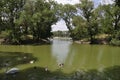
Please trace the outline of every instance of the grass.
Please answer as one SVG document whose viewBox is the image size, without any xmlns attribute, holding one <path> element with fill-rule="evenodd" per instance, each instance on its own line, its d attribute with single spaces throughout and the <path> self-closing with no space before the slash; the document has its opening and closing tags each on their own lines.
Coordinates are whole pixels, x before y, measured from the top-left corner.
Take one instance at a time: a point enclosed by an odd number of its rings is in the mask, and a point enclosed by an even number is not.
<svg viewBox="0 0 120 80">
<path fill-rule="evenodd" d="M 22 69 L 19 73 L 12 75 L 7 75 L 3 73 L 0 74 L 0 80 L 120 80 L 120 74 L 119 76 L 120 72 L 120 66 L 114 66 L 112 67 L 106 68 L 102 71 L 93 70 L 85 71 L 79 71 L 67 74 L 63 73 L 61 70 L 57 70 L 52 72 L 53 71 L 45 71 L 45 68 L 37 67 L 33 67 L 23 70 Z"/>
</svg>

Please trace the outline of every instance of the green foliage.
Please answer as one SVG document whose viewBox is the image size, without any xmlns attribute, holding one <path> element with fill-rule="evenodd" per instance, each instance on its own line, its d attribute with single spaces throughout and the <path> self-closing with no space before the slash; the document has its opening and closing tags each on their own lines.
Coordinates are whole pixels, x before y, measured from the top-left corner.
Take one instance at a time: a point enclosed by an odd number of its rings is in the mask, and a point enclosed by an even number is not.
<svg viewBox="0 0 120 80">
<path fill-rule="evenodd" d="M 92 43 L 96 42 L 93 40 L 96 40 L 95 37 L 96 39 L 95 35 L 96 37 L 99 33 L 100 35 L 101 33 L 110 35 L 111 38 L 111 35 L 113 39 L 116 35 L 117 37 L 117 33 L 115 33 L 120 31 L 120 12 L 119 8 L 120 10 L 119 6 L 114 5 L 116 4 L 108 5 L 101 5 L 96 8 L 92 7 L 94 6 L 92 1 L 86 0 L 82 0 L 81 3 L 77 4 L 76 5 L 78 12 L 78 16 L 74 17 L 72 22 L 75 27 L 73 31 L 75 39 L 81 39 L 87 37 L 91 38 L 90 39 L 91 44 Z"/>
<path fill-rule="evenodd" d="M 94 6 L 92 1 L 86 0 L 82 0 L 81 3 L 77 4 L 76 6 L 80 15 L 78 16 L 82 18 L 80 19 L 74 20 L 77 22 L 74 22 L 74 25 L 77 26 L 78 31 L 75 32 L 79 34 L 79 37 L 83 38 L 88 37 L 90 38 L 90 42 L 93 43 L 94 43 L 95 37 L 95 36 L 101 32 L 101 27 L 99 23 L 100 21 L 100 16 L 99 11 L 100 13 L 99 7 L 98 9 L 94 9 Z M 78 27 L 79 25 L 79 29 Z"/>
<path fill-rule="evenodd" d="M 113 35 L 111 40 L 110 43 L 112 45 L 116 46 L 120 46 L 120 31 L 117 31 L 119 32 L 115 32 L 117 33 Z"/>
<path fill-rule="evenodd" d="M 106 25 L 107 24 L 111 27 L 112 27 L 113 30 L 119 30 L 120 28 L 119 23 L 120 25 L 120 8 L 117 6 L 111 5 L 107 5 L 102 7 L 105 9 L 103 9 L 105 12 L 105 16 L 103 16 L 105 20 L 109 22 L 111 24 L 109 25 L 106 21 Z"/>
<path fill-rule="evenodd" d="M 105 77 L 106 77 L 106 80 L 119 80 L 120 78 L 119 73 L 120 75 L 120 66 L 115 66 L 113 67 L 105 68 L 103 72 Z"/>
<path fill-rule="evenodd" d="M 86 19 L 88 23 L 90 21 L 90 17 L 94 8 L 93 9 L 94 5 L 93 2 L 88 0 L 81 0 L 81 3 L 80 3 L 76 5 L 79 10 L 80 10 L 80 14 L 81 14 L 83 18 L 84 16 L 84 19 Z"/>
<path fill-rule="evenodd" d="M 19 33 L 18 29 L 19 31 L 17 24 L 16 26 L 15 21 L 20 17 L 20 13 L 23 8 L 25 1 L 23 0 L 4 0 L 4 6 L 2 7 L 3 9 L 3 14 L 2 12 L 3 16 L 1 17 L 4 17 L 4 24 L 3 28 L 5 25 L 5 30 L 10 30 L 10 33 L 8 39 L 9 37 L 9 41 L 17 43 L 19 43 Z"/>
<path fill-rule="evenodd" d="M 110 42 L 110 44 L 116 46 L 120 46 L 120 40 L 118 39 L 112 39 Z"/>
<path fill-rule="evenodd" d="M 115 4 L 115 5 L 120 7 L 120 1 L 118 0 L 114 0 Z"/>
<path fill-rule="evenodd" d="M 2 8 L 4 4 L 4 1 L 0 1 L 0 34 L 2 30 L 4 30 L 3 25 L 3 21 L 2 18 L 3 20 L 2 14 L 3 8 Z"/>
<path fill-rule="evenodd" d="M 102 18 L 102 24 L 104 27 L 103 28 L 105 33 L 109 34 L 112 39 L 110 42 L 110 44 L 115 45 L 120 45 L 119 41 L 120 42 L 119 36 L 120 36 L 119 34 L 120 30 L 120 7 L 118 6 L 115 5 L 117 4 L 113 4 L 111 5 L 106 5 L 102 6 L 102 7 L 104 14 Z"/>
<path fill-rule="evenodd" d="M 0 32 L 4 31 L 8 31 L 9 32 L 6 39 L 4 40 L 8 39 L 6 40 L 11 43 L 21 44 L 23 42 L 22 41 L 30 39 L 34 41 L 39 41 L 42 39 L 46 39 L 50 37 L 51 37 L 52 33 L 51 32 L 51 26 L 57 22 L 59 20 L 64 20 L 67 27 L 69 31 L 70 37 L 72 37 L 73 40 L 77 39 L 77 40 L 81 39 L 86 38 L 90 39 L 90 43 L 94 43 L 96 36 L 102 33 L 102 34 L 106 34 L 110 36 L 113 41 L 110 42 L 115 42 L 116 40 L 120 40 L 119 38 L 120 24 L 120 12 L 119 1 L 117 0 L 113 0 L 116 2 L 115 3 L 108 5 L 100 5 L 96 8 L 94 8 L 94 6 L 93 1 L 87 0 L 81 0 L 81 3 L 75 4 L 76 5 L 65 4 L 63 5 L 56 2 L 52 0 L 7 0 L 3 0 L 1 1 L 0 2 Z M 32 37 L 28 38 L 29 34 Z"/>
<path fill-rule="evenodd" d="M 53 37 L 70 37 L 69 34 L 69 32 L 67 31 L 53 31 L 55 32 L 51 32 L 53 33 Z"/>
<path fill-rule="evenodd" d="M 64 5 L 60 5 L 60 14 L 59 12 L 61 19 L 63 19 L 64 20 L 68 29 L 70 33 L 70 35 L 73 39 L 74 35 L 72 34 L 72 30 L 75 28 L 73 28 L 72 19 L 75 15 L 77 11 L 75 6 L 74 5 L 66 4 Z"/>
<path fill-rule="evenodd" d="M 87 28 L 86 22 L 83 18 L 79 16 L 75 16 L 73 19 L 73 24 L 75 27 L 73 31 L 73 36 L 74 34 L 73 38 L 78 40 L 81 39 L 88 37 L 87 29 L 86 26 Z"/>
<path fill-rule="evenodd" d="M 36 66 L 33 66 L 35 67 L 31 67 L 23 70 L 20 70 L 20 73 L 15 74 L 15 76 L 11 75 L 6 75 L 3 73 L 0 74 L 0 79 L 3 80 L 9 79 L 10 80 L 25 80 L 23 79 L 28 80 L 119 80 L 120 78 L 119 73 L 120 75 L 120 66 L 115 66 L 106 68 L 101 71 L 95 70 L 97 69 L 92 70 L 88 70 L 86 71 L 82 70 L 80 71 L 76 71 L 72 73 L 64 73 L 60 70 L 62 69 L 58 69 L 55 71 L 49 71 L 51 70 L 45 71 L 45 68 L 40 67 Z"/>
<path fill-rule="evenodd" d="M 44 1 L 38 0 L 39 1 L 35 2 L 35 12 L 32 17 L 32 18 L 34 25 L 33 30 L 34 28 L 33 34 L 33 38 L 34 36 L 37 40 L 41 38 L 45 39 L 51 36 L 51 26 L 55 23 L 57 22 L 57 18 L 56 18 L 54 10 L 51 10 L 54 8 L 51 8 L 51 4 L 50 3 L 43 0 Z"/>
<path fill-rule="evenodd" d="M 0 11 L 2 9 L 4 10 L 0 12 L 0 25 L 5 26 L 5 30 L 9 30 L 10 32 L 9 36 L 7 38 L 10 43 L 22 44 L 20 43 L 24 40 L 25 40 L 29 39 L 25 36 L 31 35 L 33 36 L 33 40 L 38 41 L 41 39 L 46 39 L 51 36 L 51 26 L 57 22 L 58 18 L 56 15 L 57 9 L 55 8 L 56 4 L 54 1 L 50 0 L 49 1 L 43 0 L 35 0 L 37 1 L 29 0 L 1 0 L 3 1 L 2 4 L 4 1 L 4 6 L 0 7 Z M 4 17 L 7 19 L 4 21 L 3 20 L 4 24 L 5 25 L 2 25 L 2 21 L 1 18 Z M 2 30 L 4 29 L 1 29 L 2 28 L 4 27 L 0 27 L 0 28 L 1 31 Z M 1 14 L 5 14 L 5 16 L 4 16 Z M 1 13 L 2 12 L 4 13 Z"/>
</svg>

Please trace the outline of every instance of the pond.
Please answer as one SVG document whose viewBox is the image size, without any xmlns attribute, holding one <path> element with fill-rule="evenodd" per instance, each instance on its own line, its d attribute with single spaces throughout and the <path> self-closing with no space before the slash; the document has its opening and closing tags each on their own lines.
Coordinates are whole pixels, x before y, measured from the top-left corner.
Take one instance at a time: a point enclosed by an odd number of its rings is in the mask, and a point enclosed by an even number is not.
<svg viewBox="0 0 120 80">
<path fill-rule="evenodd" d="M 120 47 L 117 47 L 105 45 L 85 45 L 73 43 L 72 41 L 59 40 L 55 39 L 52 43 L 51 45 L 20 45 L 14 46 L 16 45 L 0 45 L 0 56 L 3 55 L 3 54 L 8 56 L 8 55 L 10 52 L 10 58 L 12 55 L 12 59 L 9 59 L 15 61 L 14 62 L 19 59 L 19 63 L 20 63 L 20 57 L 21 55 L 17 55 L 19 58 L 14 58 L 16 57 L 15 52 L 16 54 L 19 53 L 19 54 L 21 53 L 30 54 L 36 58 L 35 63 L 29 63 L 29 62 L 25 64 L 21 64 L 14 64 L 14 66 L 19 68 L 22 69 L 26 69 L 32 67 L 32 66 L 47 67 L 49 70 L 54 71 L 58 69 L 60 69 L 59 68 L 58 64 L 62 63 L 65 65 L 62 68 L 62 72 L 69 73 L 83 69 L 84 70 L 94 69 L 101 70 L 107 67 L 115 66 L 116 65 L 120 65 Z M 2 58 L 7 60 L 8 57 L 7 57 Z M 26 58 L 23 55 L 22 56 L 22 57 Z M 12 63 L 12 61 L 8 61 L 11 63 Z M 32 59 L 34 59 L 33 57 Z M 30 58 L 29 60 L 31 60 Z"/>
</svg>

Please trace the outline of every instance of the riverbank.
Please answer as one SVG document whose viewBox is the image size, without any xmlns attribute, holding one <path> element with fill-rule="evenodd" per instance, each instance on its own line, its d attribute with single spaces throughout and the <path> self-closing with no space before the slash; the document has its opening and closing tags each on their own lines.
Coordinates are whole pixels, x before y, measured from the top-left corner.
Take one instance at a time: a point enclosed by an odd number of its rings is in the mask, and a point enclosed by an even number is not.
<svg viewBox="0 0 120 80">
<path fill-rule="evenodd" d="M 4 38 L 0 38 L 0 43 L 1 45 L 4 41 Z"/>
<path fill-rule="evenodd" d="M 49 71 L 45 71 L 45 68 L 37 67 L 33 67 L 23 70 L 22 69 L 19 73 L 10 75 L 5 75 L 4 73 L 0 73 L 0 80 L 9 80 L 7 79 L 12 80 L 120 80 L 120 75 L 119 77 L 120 71 L 120 66 L 112 66 L 114 67 L 109 67 L 102 70 L 102 71 L 97 70 L 93 70 L 83 71 L 85 70 L 76 71 L 72 73 L 69 74 L 63 73 L 61 69 L 60 69 L 56 71 L 52 71 L 54 72 L 47 70 Z"/>
<path fill-rule="evenodd" d="M 72 41 L 72 38 L 64 37 L 55 37 L 52 39 L 42 39 L 38 41 L 34 41 L 30 39 L 28 40 L 20 41 L 22 42 L 18 44 L 16 43 L 11 43 L 4 40 L 6 39 L 2 38 L 0 40 L 0 44 L 14 45 L 28 45 L 26 44 L 35 45 L 48 44 L 50 44 L 51 43 L 53 39 L 63 40 L 67 40 Z M 105 45 L 109 44 L 108 40 L 104 39 L 99 40 L 101 39 L 97 40 L 96 40 L 95 44 L 101 44 Z M 73 42 L 80 44 L 90 44 L 90 41 L 88 40 L 82 39 L 84 40 L 74 40 Z"/>
<path fill-rule="evenodd" d="M 38 45 L 47 44 L 51 44 L 51 40 L 49 39 L 42 39 L 35 41 L 37 40 L 30 39 L 24 40 L 17 42 L 12 42 L 3 38 L 0 38 L 0 44 L 5 45 Z"/>
<path fill-rule="evenodd" d="M 94 42 L 92 44 L 97 44 L 108 45 L 109 43 L 109 41 L 105 38 L 103 39 L 98 39 L 94 40 Z M 90 41 L 90 40 L 83 39 L 81 40 L 76 40 L 73 42 L 80 44 L 91 44 L 91 42 Z"/>
<path fill-rule="evenodd" d="M 12 42 L 3 38 L 0 38 L 0 44 L 7 45 L 40 45 L 47 44 L 51 44 L 54 39 L 63 40 L 68 41 L 72 41 L 78 44 L 94 44 L 103 45 L 107 45 L 120 46 L 120 41 L 118 40 L 112 40 L 107 37 L 109 36 L 105 37 L 100 38 L 102 37 L 100 37 L 93 40 L 93 43 L 91 43 L 89 39 L 86 38 L 81 40 L 72 40 L 72 38 L 68 37 L 55 37 L 47 39 L 41 39 L 38 41 L 37 39 L 37 41 L 30 38 L 25 40 L 20 40 L 22 41 L 15 43 L 17 42 Z"/>
</svg>

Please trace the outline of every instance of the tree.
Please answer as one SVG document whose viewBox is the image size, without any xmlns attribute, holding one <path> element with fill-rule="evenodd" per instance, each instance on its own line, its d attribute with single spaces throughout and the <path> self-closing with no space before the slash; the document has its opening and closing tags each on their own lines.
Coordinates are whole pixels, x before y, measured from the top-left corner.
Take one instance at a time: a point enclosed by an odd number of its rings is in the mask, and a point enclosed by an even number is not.
<svg viewBox="0 0 120 80">
<path fill-rule="evenodd" d="M 17 22 L 22 29 L 22 33 L 25 35 L 29 35 L 29 34 L 33 36 L 33 40 L 36 41 L 38 41 L 42 39 L 46 39 L 52 35 L 51 32 L 51 26 L 55 23 L 56 23 L 58 19 L 56 15 L 56 7 L 55 9 L 56 3 L 54 1 L 50 0 L 48 2 L 44 0 L 37 0 L 35 1 L 27 1 L 22 12 L 21 11 L 21 15 Z"/>
<path fill-rule="evenodd" d="M 7 18 L 6 22 L 7 26 L 6 30 L 7 29 L 10 30 L 9 40 L 12 42 L 17 43 L 19 43 L 19 36 L 18 32 L 19 34 L 18 27 L 16 27 L 15 21 L 20 17 L 20 13 L 22 10 L 25 3 L 25 0 L 4 0 L 4 7 L 3 5 L 4 10 L 3 14 L 6 14 L 5 18 Z"/>
<path fill-rule="evenodd" d="M 35 13 L 34 9 L 35 10 L 34 6 L 35 7 L 34 3 L 35 5 L 35 2 L 33 1 L 30 0 L 26 1 L 26 2 L 23 8 L 23 9 L 20 14 L 20 16 L 16 21 L 17 26 L 19 26 L 20 31 L 19 29 L 21 36 L 20 35 L 22 41 L 23 40 L 28 40 L 28 35 L 31 35 L 32 34 L 34 25 L 33 26 L 34 23 L 32 18 L 34 13 Z"/>
<path fill-rule="evenodd" d="M 106 16 L 103 16 L 104 20 L 105 22 L 106 20 L 106 27 L 108 25 L 110 30 L 109 34 L 110 33 L 113 37 L 116 33 L 116 32 L 120 30 L 120 8 L 118 6 L 114 6 L 114 4 L 112 5 L 106 5 L 102 6 L 104 7 L 105 14 L 104 15 Z M 110 23 L 111 25 L 107 24 Z"/>
<path fill-rule="evenodd" d="M 61 20 L 62 18 L 65 22 L 68 29 L 70 33 L 70 35 L 73 39 L 74 34 L 73 36 L 72 31 L 74 28 L 72 23 L 72 19 L 75 15 L 77 11 L 75 6 L 74 5 L 66 4 L 65 5 L 61 5 L 60 8 L 60 12 Z"/>
<path fill-rule="evenodd" d="M 1 5 L 0 10 L 0 33 L 2 29 L 1 25 L 2 27 L 2 5 L 3 7 L 2 2 L 0 2 L 0 7 Z"/>
<path fill-rule="evenodd" d="M 109 5 L 111 4 L 107 5 L 103 5 L 102 7 L 103 11 L 102 21 L 102 25 L 104 26 L 105 33 L 109 34 L 110 39 L 109 37 L 109 39 L 111 44 L 114 45 L 120 45 L 120 8 L 117 3 L 112 3 L 114 4 Z"/>
<path fill-rule="evenodd" d="M 3 11 L 4 11 L 3 7 L 4 5 L 4 1 L 2 1 L 4 0 L 0 1 L 0 34 L 2 30 L 3 31 L 5 29 L 4 24 L 5 19 Z"/>
<path fill-rule="evenodd" d="M 51 6 L 51 1 L 50 3 L 46 1 L 42 0 L 37 0 L 37 2 L 35 2 L 35 13 L 33 14 L 33 18 L 34 26 L 36 26 L 32 29 L 36 32 L 33 32 L 34 35 L 33 36 L 37 39 L 35 40 L 39 40 L 41 38 L 45 39 L 51 36 L 51 26 L 55 23 L 57 22 L 57 18 L 54 11 L 54 7 L 53 9 L 54 6 Z"/>
<path fill-rule="evenodd" d="M 88 35 L 90 38 L 90 42 L 93 43 L 94 43 L 95 34 L 96 36 L 99 32 L 98 33 L 99 29 L 99 22 L 98 22 L 100 18 L 99 17 L 99 11 L 98 11 L 94 9 L 94 5 L 92 1 L 88 0 L 81 0 L 81 3 L 80 3 L 76 5 L 79 13 L 79 17 L 80 15 L 82 17 L 85 22 L 86 20 L 86 26 L 88 34 Z"/>
<path fill-rule="evenodd" d="M 94 40 L 96 38 L 94 37 L 102 32 L 102 27 L 100 23 L 101 19 L 101 9 L 100 11 L 99 7 L 95 9 L 94 9 L 91 15 L 90 24 L 91 27 L 88 27 L 91 29 L 87 29 L 91 31 L 90 32 L 88 31 L 89 32 L 88 35 L 89 33 L 91 38 L 92 36 Z M 94 43 L 94 42 L 93 41 L 93 43 Z"/>
<path fill-rule="evenodd" d="M 120 7 L 120 1 L 118 0 L 114 0 L 115 4 L 115 5 Z"/>
<path fill-rule="evenodd" d="M 85 38 L 87 38 L 88 37 L 87 32 L 87 28 L 86 21 L 80 16 L 74 16 L 73 18 L 73 22 L 72 22 L 75 27 L 73 31 L 74 37 L 75 40 L 79 40 Z"/>
</svg>

